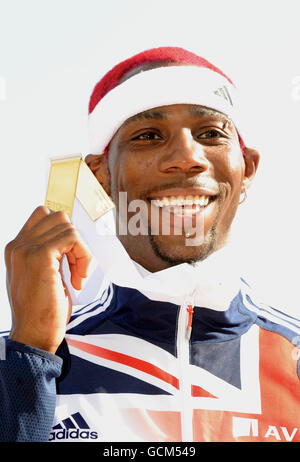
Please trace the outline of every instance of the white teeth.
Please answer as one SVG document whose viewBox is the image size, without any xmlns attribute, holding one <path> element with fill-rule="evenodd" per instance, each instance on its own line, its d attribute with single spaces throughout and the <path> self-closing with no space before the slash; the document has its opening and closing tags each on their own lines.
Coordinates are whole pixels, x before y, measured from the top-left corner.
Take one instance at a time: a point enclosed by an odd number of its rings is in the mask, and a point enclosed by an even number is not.
<svg viewBox="0 0 300 462">
<path fill-rule="evenodd" d="M 160 199 L 153 200 L 151 201 L 153 205 L 157 207 L 172 206 L 184 206 L 201 205 L 199 206 L 204 207 L 208 204 L 209 200 L 209 196 L 201 196 L 197 195 L 193 196 L 189 195 L 185 197 L 183 196 L 176 196 L 164 197 Z"/>
<path fill-rule="evenodd" d="M 190 195 L 186 197 L 186 204 L 189 205 L 193 205 L 193 196 Z"/>
</svg>

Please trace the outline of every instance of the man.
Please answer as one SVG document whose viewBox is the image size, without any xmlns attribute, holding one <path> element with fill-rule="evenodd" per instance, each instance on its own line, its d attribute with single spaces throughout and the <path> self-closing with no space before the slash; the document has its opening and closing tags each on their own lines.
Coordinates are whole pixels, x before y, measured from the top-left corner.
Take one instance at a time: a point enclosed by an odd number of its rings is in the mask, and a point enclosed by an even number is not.
<svg viewBox="0 0 300 462">
<path fill-rule="evenodd" d="M 118 232 L 118 237 L 138 273 L 148 282 L 158 282 L 153 290 L 126 285 L 126 271 L 124 266 L 124 285 L 104 281 L 98 298 L 88 306 L 79 308 L 71 315 L 70 297 L 59 272 L 63 254 L 68 256 L 73 286 L 78 289 L 86 276 L 91 256 L 67 216 L 63 212 L 52 213 L 44 207 L 36 209 L 17 237 L 6 248 L 8 288 L 13 314 L 13 326 L 7 342 L 7 360 L 2 362 L 1 386 L 4 390 L 2 440 L 33 441 L 275 441 L 300 441 L 300 396 L 295 345 L 300 326 L 299 321 L 257 302 L 250 289 L 237 275 L 238 269 L 226 245 L 233 220 L 242 197 L 254 178 L 259 159 L 258 152 L 247 145 L 232 82 L 216 67 L 188 51 L 166 47 L 143 52 L 117 65 L 96 86 L 91 97 L 89 122 L 92 154 L 86 157 L 87 164 L 120 210 L 120 193 L 125 193 L 128 207 L 134 200 L 142 201 L 141 219 L 149 232 L 138 234 Z M 163 226 L 169 218 L 170 233 L 163 233 Z M 134 214 L 132 210 L 127 218 L 127 225 Z"/>
</svg>

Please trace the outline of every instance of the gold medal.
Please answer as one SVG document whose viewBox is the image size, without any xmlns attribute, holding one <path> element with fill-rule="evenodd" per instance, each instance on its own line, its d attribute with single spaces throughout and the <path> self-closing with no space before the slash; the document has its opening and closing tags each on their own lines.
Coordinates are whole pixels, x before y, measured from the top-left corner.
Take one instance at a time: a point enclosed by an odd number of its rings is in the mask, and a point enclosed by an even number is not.
<svg viewBox="0 0 300 462">
<path fill-rule="evenodd" d="M 51 211 L 64 211 L 71 220 L 75 197 L 77 198 L 91 219 L 95 221 L 109 211 L 114 208 L 114 204 L 101 185 L 91 171 L 80 155 L 75 155 L 71 156 L 51 159 L 51 163 L 45 204 Z"/>
</svg>

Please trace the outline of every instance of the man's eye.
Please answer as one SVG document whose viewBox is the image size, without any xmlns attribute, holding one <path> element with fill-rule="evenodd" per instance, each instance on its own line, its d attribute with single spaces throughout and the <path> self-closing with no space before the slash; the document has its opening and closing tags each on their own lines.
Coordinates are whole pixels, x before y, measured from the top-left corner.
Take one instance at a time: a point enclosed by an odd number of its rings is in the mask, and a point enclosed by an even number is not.
<svg viewBox="0 0 300 462">
<path fill-rule="evenodd" d="M 222 135 L 219 131 L 212 129 L 213 130 L 209 130 L 197 136 L 197 138 L 204 139 L 209 139 L 218 138 L 222 137 Z"/>
<path fill-rule="evenodd" d="M 141 134 L 133 138 L 133 140 L 138 140 L 147 141 L 158 140 L 162 138 L 158 135 L 158 134 L 154 132 L 149 131 L 147 132 L 141 133 Z"/>
</svg>

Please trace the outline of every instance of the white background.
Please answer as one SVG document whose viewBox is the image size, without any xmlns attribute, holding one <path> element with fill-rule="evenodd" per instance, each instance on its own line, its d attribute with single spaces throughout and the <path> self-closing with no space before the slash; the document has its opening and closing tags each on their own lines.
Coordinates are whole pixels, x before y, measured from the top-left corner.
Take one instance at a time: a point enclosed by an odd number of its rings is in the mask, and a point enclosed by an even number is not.
<svg viewBox="0 0 300 462">
<path fill-rule="evenodd" d="M 6 294 L 3 252 L 6 243 L 15 236 L 35 207 L 44 203 L 49 157 L 79 153 L 88 154 L 88 145 L 86 125 L 88 100 L 93 86 L 105 72 L 118 62 L 142 50 L 158 46 L 181 46 L 202 55 L 220 67 L 244 92 L 249 109 L 247 120 L 251 139 L 262 155 L 259 173 L 245 203 L 241 206 L 234 230 L 234 236 L 238 251 L 244 258 L 250 280 L 269 295 L 267 301 L 285 311 L 300 317 L 299 290 L 299 185 L 300 155 L 299 137 L 300 117 L 300 0 L 248 0 L 206 1 L 196 0 L 0 0 L 0 138 L 1 160 L 0 194 L 1 202 L 0 331 L 10 328 L 10 312 Z"/>
</svg>

